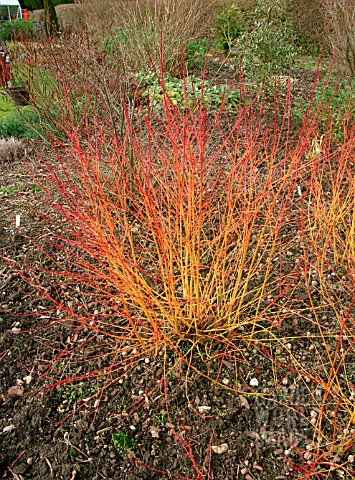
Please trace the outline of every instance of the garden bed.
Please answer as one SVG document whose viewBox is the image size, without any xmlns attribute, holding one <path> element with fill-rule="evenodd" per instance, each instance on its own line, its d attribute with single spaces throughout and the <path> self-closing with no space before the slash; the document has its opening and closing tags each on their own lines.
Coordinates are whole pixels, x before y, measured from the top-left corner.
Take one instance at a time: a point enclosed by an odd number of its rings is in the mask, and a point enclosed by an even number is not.
<svg viewBox="0 0 355 480">
<path fill-rule="evenodd" d="M 287 478 L 353 478 L 353 420 L 347 418 L 341 400 L 327 400 L 326 389 L 316 381 L 329 362 L 324 347 L 325 340 L 339 339 L 341 334 L 335 306 L 322 302 L 319 271 L 310 271 L 310 290 L 300 287 L 294 290 L 292 310 L 275 345 L 275 361 L 271 362 L 266 353 L 268 340 L 256 339 L 254 346 L 241 341 L 238 353 L 202 351 L 186 365 L 174 350 L 162 347 L 153 355 L 144 353 L 128 342 L 126 348 L 115 349 L 113 340 L 65 317 L 65 310 L 56 309 L 21 277 L 22 266 L 30 265 L 32 269 L 53 269 L 46 255 L 47 240 L 54 232 L 46 221 L 45 194 L 37 185 L 45 184 L 48 171 L 41 161 L 54 155 L 47 145 L 32 142 L 25 145 L 22 154 L 1 163 L 0 208 L 0 254 L 14 263 L 2 263 L 0 269 L 0 357 L 1 363 L 0 472 L 4 478 L 27 479 L 53 478 L 60 479 L 162 479 L 166 478 L 271 480 Z M 292 96 L 308 98 L 313 85 L 314 71 L 301 70 L 293 75 Z M 283 233 L 291 259 L 304 255 L 299 237 L 298 225 L 291 222 Z M 334 279 L 333 287 L 352 313 L 348 302 L 349 292 L 329 260 L 328 270 L 321 273 Z M 345 369 L 337 386 L 338 390 L 352 389 L 351 366 L 352 361 L 351 340 Z M 314 309 L 307 307 L 309 290 L 324 325 L 324 339 L 320 334 Z M 271 94 L 264 108 L 266 125 L 274 121 L 274 100 Z M 53 291 L 56 276 L 43 276 L 43 288 Z M 79 285 L 72 302 L 79 302 L 82 294 L 88 298 L 90 291 Z M 59 225 L 66 220 L 55 209 L 52 215 Z M 320 429 L 325 438 L 333 439 L 334 446 L 318 440 Z M 189 343 L 179 345 L 179 351 L 189 355 Z M 323 414 L 323 428 L 315 430 L 314 425 Z M 338 413 L 337 424 L 331 420 L 331 408 Z M 310 375 L 299 374 L 301 365 Z M 227 68 L 225 81 L 229 81 L 230 72 Z M 284 86 L 280 98 L 286 98 Z M 16 227 L 16 217 L 20 219 L 20 227 Z M 338 437 L 341 432 L 349 442 Z M 279 115 L 283 119 L 281 100 Z M 207 379 L 213 374 L 217 382 Z M 346 338 L 341 348 L 347 348 Z"/>
</svg>

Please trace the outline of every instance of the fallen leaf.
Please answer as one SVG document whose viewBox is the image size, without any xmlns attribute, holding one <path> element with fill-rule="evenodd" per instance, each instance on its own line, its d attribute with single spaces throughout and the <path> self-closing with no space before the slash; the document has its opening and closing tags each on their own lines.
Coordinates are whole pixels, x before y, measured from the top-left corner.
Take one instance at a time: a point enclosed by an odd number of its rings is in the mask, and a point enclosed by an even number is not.
<svg viewBox="0 0 355 480">
<path fill-rule="evenodd" d="M 241 395 L 239 395 L 240 403 L 241 401 L 242 406 L 249 410 L 250 408 L 250 406 L 248 402 L 247 398 Z"/>
<path fill-rule="evenodd" d="M 17 385 L 9 388 L 7 393 L 10 395 L 22 395 L 24 393 L 24 389 L 21 385 Z"/>
</svg>

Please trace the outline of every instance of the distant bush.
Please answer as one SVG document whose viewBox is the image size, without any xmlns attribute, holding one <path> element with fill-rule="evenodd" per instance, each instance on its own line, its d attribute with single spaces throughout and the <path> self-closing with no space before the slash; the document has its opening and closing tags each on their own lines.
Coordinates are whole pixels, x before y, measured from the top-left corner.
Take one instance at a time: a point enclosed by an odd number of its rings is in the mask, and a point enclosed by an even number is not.
<svg viewBox="0 0 355 480">
<path fill-rule="evenodd" d="M 3 23 L 0 29 L 0 38 L 5 41 L 14 40 L 15 38 L 19 38 L 23 39 L 32 38 L 34 33 L 34 25 L 32 21 L 28 21 L 21 19 L 15 19 L 17 20 L 9 21 Z"/>
<path fill-rule="evenodd" d="M 137 72 L 145 68 L 152 63 L 158 65 L 162 56 L 164 63 L 165 70 L 173 74 L 181 68 L 181 45 L 187 45 L 204 35 L 209 29 L 215 6 L 215 0 L 163 0 L 159 1 L 145 0 L 138 2 L 118 2 L 116 10 L 119 14 L 113 12 L 115 23 L 113 27 L 108 29 L 109 20 L 105 16 L 102 23 L 98 17 L 97 6 L 92 2 L 87 3 L 82 0 L 88 12 L 86 22 L 90 31 L 94 32 L 103 43 L 110 58 L 120 65 L 121 71 L 132 72 Z"/>
<path fill-rule="evenodd" d="M 244 32 L 233 44 L 231 48 L 231 53 L 241 60 L 244 72 L 257 81 L 266 82 L 274 75 L 281 74 L 291 66 L 299 52 L 296 41 L 296 37 L 291 26 L 286 17 L 286 13 L 282 4 L 275 3 L 270 7 L 266 1 L 260 1 L 255 11 L 254 23 L 249 30 Z"/>
<path fill-rule="evenodd" d="M 217 40 L 221 48 L 228 52 L 237 39 L 242 35 L 244 19 L 241 10 L 234 4 L 222 7 L 221 11 L 217 14 L 216 21 L 216 28 L 215 28 Z"/>
<path fill-rule="evenodd" d="M 24 151 L 24 145 L 22 141 L 15 138 L 11 137 L 4 139 L 0 139 L 0 164 L 6 162 L 18 159 L 18 157 L 22 155 Z"/>
<path fill-rule="evenodd" d="M 22 8 L 25 8 L 32 11 L 33 10 L 42 9 L 44 8 L 44 4 L 43 0 L 23 0 L 21 3 Z M 53 0 L 53 2 L 52 2 L 54 6 L 62 4 L 67 4 L 74 3 L 74 0 Z"/>
<path fill-rule="evenodd" d="M 335 52 L 335 60 L 339 66 L 343 67 L 347 73 L 353 78 L 355 77 L 355 32 L 354 28 L 355 18 L 355 0 L 325 0 L 322 4 L 323 13 L 325 18 L 325 28 L 328 35 L 329 47 L 330 53 Z"/>
<path fill-rule="evenodd" d="M 319 1 L 313 2 L 309 2 L 309 0 L 285 0 L 285 6 L 287 14 L 287 18 L 291 25 L 296 38 L 297 44 L 306 55 L 311 55 L 317 57 L 327 44 L 327 37 L 324 26 L 324 14 L 321 5 Z"/>
</svg>

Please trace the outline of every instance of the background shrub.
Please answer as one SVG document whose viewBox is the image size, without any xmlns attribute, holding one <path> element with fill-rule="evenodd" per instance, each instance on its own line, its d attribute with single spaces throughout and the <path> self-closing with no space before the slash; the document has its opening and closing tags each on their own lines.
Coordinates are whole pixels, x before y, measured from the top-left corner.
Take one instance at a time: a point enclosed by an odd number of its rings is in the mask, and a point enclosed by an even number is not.
<svg viewBox="0 0 355 480">
<path fill-rule="evenodd" d="M 355 76 L 355 31 L 354 27 L 355 23 L 355 0 L 324 0 L 321 4 L 321 6 L 325 20 L 325 27 L 328 38 L 330 53 L 335 52 L 335 61 L 341 66 L 353 77 Z"/>
<path fill-rule="evenodd" d="M 8 21 L 2 24 L 0 30 L 0 37 L 5 41 L 13 40 L 16 38 L 21 39 L 25 39 L 32 38 L 34 34 L 34 25 L 32 21 L 26 21 L 22 19 L 17 19 L 12 21 Z"/>
<path fill-rule="evenodd" d="M 328 43 L 324 26 L 324 15 L 320 5 L 318 2 L 311 2 L 308 0 L 285 0 L 285 5 L 286 15 L 294 33 L 296 42 L 305 54 L 310 55 L 318 56 L 320 51 L 325 50 Z"/>
<path fill-rule="evenodd" d="M 264 83 L 274 75 L 283 73 L 290 68 L 299 52 L 296 42 L 296 39 L 282 3 L 275 3 L 270 6 L 267 2 L 259 1 L 255 12 L 255 16 L 251 31 L 245 31 L 233 45 L 231 51 L 241 62 L 245 73 L 255 79 Z"/>
<path fill-rule="evenodd" d="M 165 70 L 171 73 L 176 72 L 181 62 L 181 47 L 200 37 L 205 33 L 210 31 L 213 22 L 215 9 L 217 5 L 215 0 L 162 0 L 158 2 L 151 0 L 114 1 L 110 5 L 110 16 L 106 8 L 104 18 L 99 17 L 102 13 L 99 8 L 88 1 L 82 0 L 86 10 L 86 24 L 91 34 L 95 36 L 100 44 L 105 39 L 104 44 L 111 56 L 126 72 L 137 72 L 152 64 L 159 64 L 162 55 Z"/>
<path fill-rule="evenodd" d="M 228 52 L 237 39 L 242 35 L 243 29 L 244 19 L 241 11 L 236 4 L 230 5 L 225 5 L 217 15 L 216 20 L 216 28 L 215 28 L 217 40 L 220 47 L 227 52 Z"/>
<path fill-rule="evenodd" d="M 15 138 L 11 137 L 6 139 L 2 138 L 0 140 L 0 164 L 10 161 L 17 160 L 19 156 L 23 155 L 24 149 L 24 145 L 22 141 Z"/>
<path fill-rule="evenodd" d="M 22 8 L 25 8 L 29 10 L 43 9 L 44 7 L 44 1 L 42 0 L 23 0 L 21 1 L 20 1 Z M 74 3 L 74 0 L 53 0 L 52 3 L 54 6 L 63 4 L 67 4 Z"/>
</svg>

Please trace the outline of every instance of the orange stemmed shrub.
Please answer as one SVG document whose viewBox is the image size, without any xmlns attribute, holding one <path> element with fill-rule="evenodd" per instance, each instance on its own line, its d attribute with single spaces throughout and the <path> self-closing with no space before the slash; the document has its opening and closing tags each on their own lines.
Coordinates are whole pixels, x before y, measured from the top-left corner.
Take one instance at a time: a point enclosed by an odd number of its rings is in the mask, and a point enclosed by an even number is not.
<svg viewBox="0 0 355 480">
<path fill-rule="evenodd" d="M 282 138 L 286 129 L 263 127 L 252 102 L 227 115 L 223 102 L 219 111 L 211 113 L 200 99 L 192 107 L 186 102 L 184 109 L 174 106 L 165 92 L 161 114 L 138 106 L 135 117 L 127 112 L 124 138 L 118 136 L 108 116 L 104 123 L 90 110 L 77 125 L 65 119 L 62 128 L 69 141 L 57 145 L 57 162 L 46 163 L 51 181 L 46 191 L 54 207 L 63 219 L 56 249 L 63 255 L 64 263 L 55 275 L 62 276 L 67 289 L 80 289 L 86 307 L 55 300 L 58 308 L 64 310 L 68 316 L 119 341 L 134 341 L 145 350 L 157 352 L 162 345 L 178 345 L 185 341 L 192 347 L 198 345 L 233 345 L 240 340 L 251 342 L 257 337 L 272 338 L 272 330 L 279 327 L 292 311 L 292 291 L 297 287 L 298 267 L 282 260 L 294 237 L 286 232 L 294 214 L 293 206 L 299 200 L 297 182 L 302 170 L 302 158 L 310 138 L 301 139 L 292 149 Z M 73 118 L 69 102 L 63 119 Z"/>
<path fill-rule="evenodd" d="M 313 353 L 313 363 L 295 363 L 311 395 L 312 416 L 308 419 L 313 429 L 313 441 L 308 452 L 302 456 L 308 460 L 298 469 L 305 474 L 301 478 L 312 478 L 318 471 L 319 478 L 337 470 L 353 476 L 353 450 L 355 438 L 354 381 L 355 329 L 354 304 L 355 300 L 354 239 L 355 206 L 354 187 L 354 131 L 352 118 L 348 118 L 343 124 L 344 141 L 337 144 L 333 143 L 330 125 L 324 135 L 314 137 L 308 159 L 313 159 L 309 172 L 309 189 L 303 200 L 303 220 L 302 233 L 305 264 L 305 285 L 309 297 L 308 302 L 313 334 L 309 336 L 308 344 Z"/>
</svg>

